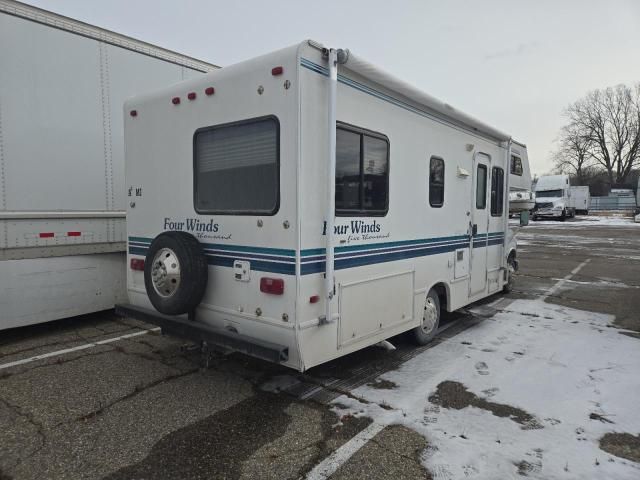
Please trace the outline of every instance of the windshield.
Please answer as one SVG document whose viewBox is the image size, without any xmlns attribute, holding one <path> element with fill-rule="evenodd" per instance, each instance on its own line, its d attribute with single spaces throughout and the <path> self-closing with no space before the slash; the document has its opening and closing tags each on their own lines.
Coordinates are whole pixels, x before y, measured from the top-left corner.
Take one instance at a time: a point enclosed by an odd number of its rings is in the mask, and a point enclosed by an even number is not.
<svg viewBox="0 0 640 480">
<path fill-rule="evenodd" d="M 556 190 L 536 191 L 536 197 L 539 198 L 562 197 L 563 196 L 562 189 Z"/>
</svg>

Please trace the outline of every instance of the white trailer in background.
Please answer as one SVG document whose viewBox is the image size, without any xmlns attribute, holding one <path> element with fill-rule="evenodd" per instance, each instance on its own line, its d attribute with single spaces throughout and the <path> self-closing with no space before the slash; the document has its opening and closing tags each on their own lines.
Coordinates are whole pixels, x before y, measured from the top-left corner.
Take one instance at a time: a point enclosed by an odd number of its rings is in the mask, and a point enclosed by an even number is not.
<svg viewBox="0 0 640 480">
<path fill-rule="evenodd" d="M 576 214 L 581 214 L 588 215 L 589 208 L 591 199 L 590 195 L 590 191 L 588 186 L 571 186 L 570 189 L 569 206 L 574 209 Z"/>
<path fill-rule="evenodd" d="M 541 176 L 535 186 L 536 204 L 532 215 L 533 221 L 542 218 L 548 218 L 564 220 L 575 216 L 575 208 L 570 205 L 571 190 L 568 175 L 562 174 L 560 175 L 553 175 Z"/>
<path fill-rule="evenodd" d="M 510 163 L 509 188 L 509 214 L 517 214 L 521 212 L 532 210 L 535 205 L 535 194 L 531 191 L 532 180 L 526 145 L 513 141 Z"/>
<path fill-rule="evenodd" d="M 124 184 L 124 156 L 122 108 L 125 99 L 136 93 L 178 82 L 212 70 L 215 66 L 112 32 L 14 1 L 0 0 L 0 330 L 111 308 L 125 297 L 125 206 L 142 193 Z"/>
<path fill-rule="evenodd" d="M 508 227 L 507 195 L 512 143 L 510 136 L 393 77 L 348 51 L 328 49 L 311 40 L 154 92 L 135 97 L 125 104 L 126 183 L 145 192 L 127 211 L 130 268 L 128 272 L 129 304 L 116 306 L 118 312 L 159 324 L 165 332 L 237 350 L 302 370 L 376 343 L 405 331 L 411 331 L 419 344 L 427 343 L 437 332 L 441 311 L 452 311 L 510 287 L 516 266 L 514 233 Z"/>
</svg>

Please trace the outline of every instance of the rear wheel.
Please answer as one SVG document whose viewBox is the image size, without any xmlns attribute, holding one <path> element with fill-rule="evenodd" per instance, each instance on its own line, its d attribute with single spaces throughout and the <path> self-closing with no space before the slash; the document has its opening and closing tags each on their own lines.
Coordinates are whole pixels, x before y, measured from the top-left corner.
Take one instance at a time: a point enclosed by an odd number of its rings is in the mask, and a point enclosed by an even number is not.
<svg viewBox="0 0 640 480">
<path fill-rule="evenodd" d="M 421 325 L 413 329 L 413 336 L 416 343 L 420 345 L 426 345 L 434 338 L 437 332 L 439 325 L 441 313 L 440 308 L 440 300 L 437 292 L 431 288 L 425 300 Z"/>
</svg>

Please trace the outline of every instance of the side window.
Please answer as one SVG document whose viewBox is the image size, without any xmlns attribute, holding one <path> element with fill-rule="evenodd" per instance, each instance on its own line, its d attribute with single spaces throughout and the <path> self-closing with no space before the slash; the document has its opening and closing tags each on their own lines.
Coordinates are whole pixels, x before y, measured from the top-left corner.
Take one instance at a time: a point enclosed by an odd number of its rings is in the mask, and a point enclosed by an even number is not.
<svg viewBox="0 0 640 480">
<path fill-rule="evenodd" d="M 197 213 L 240 214 L 257 214 L 272 215 L 276 213 L 279 207 L 279 122 L 274 116 L 249 120 L 199 129 L 194 135 L 194 206 Z"/>
<path fill-rule="evenodd" d="M 443 206 L 444 200 L 444 172 L 445 166 L 443 158 L 431 157 L 430 161 L 429 178 L 429 203 L 431 207 L 439 208 Z"/>
<path fill-rule="evenodd" d="M 389 173 L 389 143 L 387 138 L 382 135 L 349 126 L 339 124 L 336 133 L 336 161 L 335 196 L 336 216 L 383 216 L 388 212 Z"/>
<path fill-rule="evenodd" d="M 504 198 L 504 172 L 502 168 L 496 167 L 492 167 L 491 188 L 491 216 L 502 216 L 503 212 Z"/>
<path fill-rule="evenodd" d="M 476 209 L 486 209 L 487 178 L 487 166 L 480 164 L 477 168 L 477 174 L 476 197 Z"/>
<path fill-rule="evenodd" d="M 518 176 L 522 176 L 523 175 L 523 171 L 522 162 L 521 158 L 515 155 L 511 155 L 511 162 L 510 173 Z"/>
</svg>

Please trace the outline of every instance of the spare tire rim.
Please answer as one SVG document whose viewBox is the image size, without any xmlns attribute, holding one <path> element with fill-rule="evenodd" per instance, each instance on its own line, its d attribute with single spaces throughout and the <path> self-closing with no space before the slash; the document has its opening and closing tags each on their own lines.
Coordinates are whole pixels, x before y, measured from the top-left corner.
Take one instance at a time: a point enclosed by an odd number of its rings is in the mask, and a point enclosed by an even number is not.
<svg viewBox="0 0 640 480">
<path fill-rule="evenodd" d="M 436 305 L 434 301 L 431 297 L 427 297 L 424 310 L 423 319 L 421 327 L 423 331 L 427 334 L 431 333 L 434 329 L 438 318 L 438 310 Z"/>
<path fill-rule="evenodd" d="M 168 298 L 175 294 L 180 284 L 180 274 L 181 270 L 179 261 L 174 251 L 168 248 L 162 248 L 156 254 L 152 262 L 151 273 L 152 283 L 157 294 L 163 298 Z"/>
</svg>

